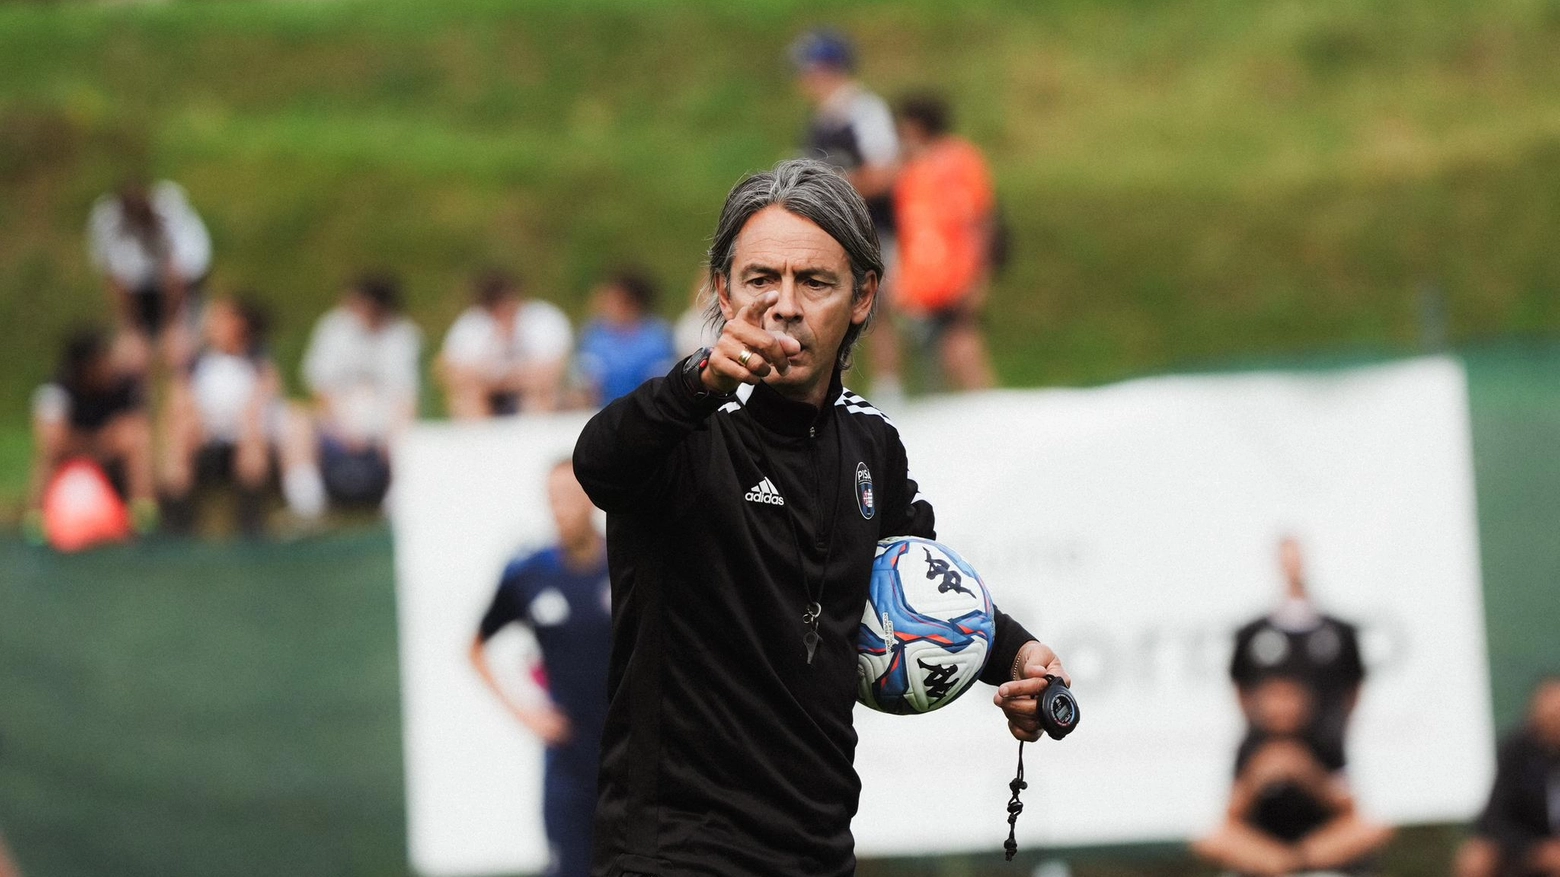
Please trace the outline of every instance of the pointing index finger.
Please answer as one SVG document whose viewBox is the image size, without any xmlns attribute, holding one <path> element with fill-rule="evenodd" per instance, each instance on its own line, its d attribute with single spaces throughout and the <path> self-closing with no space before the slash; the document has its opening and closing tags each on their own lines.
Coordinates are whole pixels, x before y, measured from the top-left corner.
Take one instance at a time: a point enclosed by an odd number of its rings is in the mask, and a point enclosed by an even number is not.
<svg viewBox="0 0 1560 877">
<path fill-rule="evenodd" d="M 762 328 L 764 314 L 778 302 L 779 294 L 771 291 L 759 296 L 738 311 L 736 315 L 736 320 L 758 327 Z"/>
</svg>

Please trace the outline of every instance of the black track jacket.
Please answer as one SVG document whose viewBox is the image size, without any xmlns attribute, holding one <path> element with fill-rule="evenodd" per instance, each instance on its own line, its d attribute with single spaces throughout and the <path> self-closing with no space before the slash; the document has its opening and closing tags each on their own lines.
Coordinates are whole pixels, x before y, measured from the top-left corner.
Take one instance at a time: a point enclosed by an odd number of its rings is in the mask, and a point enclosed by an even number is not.
<svg viewBox="0 0 1560 877">
<path fill-rule="evenodd" d="M 877 539 L 901 535 L 934 536 L 933 511 L 907 473 L 906 455 L 894 425 L 864 399 L 843 389 L 835 373 L 823 410 L 786 399 L 762 383 L 732 397 L 696 396 L 679 367 L 667 377 L 653 380 L 607 406 L 586 424 L 574 452 L 575 474 L 595 504 L 608 513 L 607 541 L 612 584 L 613 638 L 596 824 L 593 874 L 712 875 L 850 875 L 855 865 L 850 824 L 861 785 L 853 767 L 857 639 Z M 995 684 L 1006 681 L 1017 651 L 1031 636 L 999 611 L 996 640 L 983 680 Z M 816 597 L 823 607 L 820 643 L 810 666 L 803 643 L 805 606 Z"/>
</svg>

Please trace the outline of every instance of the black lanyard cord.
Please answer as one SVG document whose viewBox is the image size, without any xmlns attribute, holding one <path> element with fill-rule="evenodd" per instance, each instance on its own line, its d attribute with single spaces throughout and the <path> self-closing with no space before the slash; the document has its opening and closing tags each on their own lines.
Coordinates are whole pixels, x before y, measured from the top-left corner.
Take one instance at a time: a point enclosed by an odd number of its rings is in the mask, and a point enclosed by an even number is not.
<svg viewBox="0 0 1560 877">
<path fill-rule="evenodd" d="M 1024 806 L 1020 799 L 1020 793 L 1029 786 L 1024 779 L 1023 752 L 1023 741 L 1020 741 L 1016 774 L 1014 778 L 1009 784 L 1011 796 L 1007 806 L 1008 813 L 1009 833 L 1008 837 L 1004 844 L 1006 861 L 1011 861 L 1015 856 L 1018 849 L 1016 839 L 1016 821 Z"/>
</svg>

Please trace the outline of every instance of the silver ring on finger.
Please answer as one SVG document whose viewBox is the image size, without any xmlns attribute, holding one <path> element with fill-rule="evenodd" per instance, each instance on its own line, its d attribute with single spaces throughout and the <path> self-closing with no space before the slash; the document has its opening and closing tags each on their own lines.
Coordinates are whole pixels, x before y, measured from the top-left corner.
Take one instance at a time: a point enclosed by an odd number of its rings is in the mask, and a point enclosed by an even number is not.
<svg viewBox="0 0 1560 877">
<path fill-rule="evenodd" d="M 754 354 L 750 349 L 744 348 L 738 359 L 739 365 L 746 368 Z"/>
</svg>

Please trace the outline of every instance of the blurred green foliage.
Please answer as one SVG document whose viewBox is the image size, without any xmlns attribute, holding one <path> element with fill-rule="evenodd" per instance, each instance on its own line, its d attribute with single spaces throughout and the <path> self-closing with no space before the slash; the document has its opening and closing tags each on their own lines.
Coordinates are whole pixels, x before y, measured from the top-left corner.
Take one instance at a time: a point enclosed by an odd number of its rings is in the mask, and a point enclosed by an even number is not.
<svg viewBox="0 0 1560 877">
<path fill-rule="evenodd" d="M 934 84 L 955 100 L 960 128 L 989 151 L 1016 237 L 1016 262 L 994 291 L 991 326 L 1000 373 L 1011 384 L 1094 382 L 1211 358 L 1338 345 L 1411 346 L 1417 337 L 1417 288 L 1434 283 L 1448 295 L 1451 338 L 1560 329 L 1560 259 L 1548 239 L 1560 216 L 1560 3 L 1555 0 L 1387 0 L 939 2 L 832 4 L 783 0 L 744 3 L 491 0 L 0 6 L 0 350 L 0 424 L 21 425 L 29 387 L 47 375 L 62 327 L 103 313 L 104 293 L 83 257 L 82 226 L 91 201 L 130 171 L 176 178 L 188 188 L 217 238 L 216 291 L 255 287 L 283 316 L 275 350 L 292 374 L 309 326 L 347 277 L 366 266 L 390 266 L 408 279 L 413 312 L 434 341 L 463 303 L 465 278 L 481 263 L 509 264 L 578 317 L 591 280 L 616 261 L 644 262 L 664 279 L 668 313 L 680 308 L 723 193 L 739 175 L 791 153 L 805 116 L 782 55 L 798 28 L 828 20 L 859 38 L 866 80 L 887 95 Z"/>
</svg>

